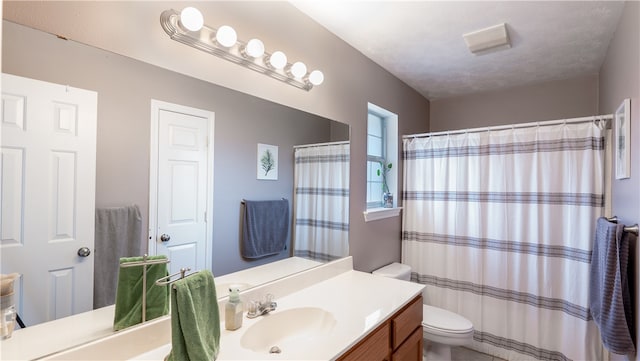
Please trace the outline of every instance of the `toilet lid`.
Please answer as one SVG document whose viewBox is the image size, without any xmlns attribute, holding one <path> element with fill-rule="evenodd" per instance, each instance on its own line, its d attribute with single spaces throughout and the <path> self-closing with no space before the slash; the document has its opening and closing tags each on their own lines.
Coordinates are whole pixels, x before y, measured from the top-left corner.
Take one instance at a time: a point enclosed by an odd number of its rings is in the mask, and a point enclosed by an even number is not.
<svg viewBox="0 0 640 361">
<path fill-rule="evenodd" d="M 465 318 L 457 314 L 444 309 L 439 308 L 427 305 L 423 305 L 423 321 L 422 323 L 424 327 L 437 329 L 452 333 L 465 333 L 473 330 L 473 324 Z"/>
</svg>

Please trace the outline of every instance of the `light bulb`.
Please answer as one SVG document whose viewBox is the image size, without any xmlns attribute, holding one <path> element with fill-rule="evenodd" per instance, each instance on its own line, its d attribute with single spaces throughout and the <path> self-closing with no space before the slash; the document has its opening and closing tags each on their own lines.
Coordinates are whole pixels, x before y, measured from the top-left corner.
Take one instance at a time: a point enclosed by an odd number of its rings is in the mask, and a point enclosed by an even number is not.
<svg viewBox="0 0 640 361">
<path fill-rule="evenodd" d="M 324 80 L 324 76 L 322 72 L 318 70 L 313 70 L 309 75 L 308 79 L 310 83 L 314 85 L 318 85 L 322 84 Z"/>
<path fill-rule="evenodd" d="M 245 47 L 245 51 L 248 56 L 255 58 L 261 57 L 264 53 L 265 49 L 264 45 L 262 41 L 254 38 L 248 41 Z"/>
<path fill-rule="evenodd" d="M 181 11 L 180 16 L 180 24 L 185 28 L 190 31 L 198 31 L 202 28 L 204 23 L 203 20 L 203 16 L 201 12 L 197 9 L 193 7 L 186 7 Z"/>
<path fill-rule="evenodd" d="M 221 45 L 225 47 L 232 47 L 237 41 L 237 36 L 236 31 L 231 27 L 226 25 L 222 25 L 216 32 L 215 38 L 217 42 Z"/>
<path fill-rule="evenodd" d="M 283 69 L 287 64 L 287 58 L 285 54 L 283 52 L 279 51 L 275 51 L 274 53 L 269 56 L 268 62 L 273 68 L 278 69 Z"/>
<path fill-rule="evenodd" d="M 304 77 L 305 76 L 307 72 L 307 68 L 305 64 L 301 62 L 298 61 L 293 64 L 290 69 L 291 74 L 296 78 L 300 79 Z"/>
</svg>

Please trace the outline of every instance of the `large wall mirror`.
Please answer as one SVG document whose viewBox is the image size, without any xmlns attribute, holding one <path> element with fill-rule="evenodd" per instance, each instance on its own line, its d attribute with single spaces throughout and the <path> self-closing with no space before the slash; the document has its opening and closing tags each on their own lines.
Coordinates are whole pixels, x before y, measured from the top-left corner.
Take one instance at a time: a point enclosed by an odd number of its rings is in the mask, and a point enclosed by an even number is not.
<svg viewBox="0 0 640 361">
<path fill-rule="evenodd" d="M 96 176 L 95 208 L 105 208 L 137 205 L 141 214 L 142 231 L 140 253 L 145 252 L 149 243 L 149 189 L 151 101 L 158 100 L 214 112 L 213 206 L 212 249 L 207 251 L 212 271 L 216 277 L 232 274 L 241 274 L 254 267 L 282 261 L 296 254 L 301 257 L 315 258 L 311 264 L 348 255 L 348 172 L 349 126 L 341 123 L 264 100 L 83 44 L 58 38 L 54 35 L 3 20 L 2 57 L 3 73 L 95 91 L 98 95 L 97 115 Z M 294 186 L 295 150 L 299 150 L 302 156 L 313 158 L 313 154 L 303 153 L 321 143 L 320 152 L 342 146 L 342 153 L 333 154 L 334 159 L 341 159 L 344 186 L 339 191 L 343 203 L 336 203 L 330 213 L 344 214 L 346 219 L 338 228 L 339 235 L 326 236 L 340 238 L 341 245 L 326 252 L 318 252 L 309 246 L 297 254 L 294 242 L 295 204 Z M 242 200 L 269 200 L 284 198 L 289 201 L 291 212 L 290 229 L 286 249 L 275 255 L 250 260 L 242 257 L 240 251 Z M 277 180 L 258 180 L 255 174 L 258 143 L 278 146 L 279 163 Z M 312 177 L 306 187 L 331 188 L 313 183 L 319 175 Z M 325 222 L 311 218 L 308 213 L 303 217 L 308 224 Z M 38 322 L 22 314 L 27 327 Z M 3 261 L 2 273 L 21 272 L 21 269 L 6 269 Z M 24 259 L 16 263 L 29 268 L 30 259 Z M 335 194 L 327 190 L 326 196 L 335 198 Z M 312 174 L 326 175 L 326 169 Z M 260 282 L 246 281 L 249 286 Z"/>
</svg>

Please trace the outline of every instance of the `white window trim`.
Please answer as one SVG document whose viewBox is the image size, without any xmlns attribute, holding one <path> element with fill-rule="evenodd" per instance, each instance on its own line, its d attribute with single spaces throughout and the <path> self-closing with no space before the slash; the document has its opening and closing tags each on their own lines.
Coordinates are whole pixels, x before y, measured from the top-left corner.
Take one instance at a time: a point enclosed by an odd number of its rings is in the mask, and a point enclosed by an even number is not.
<svg viewBox="0 0 640 361">
<path fill-rule="evenodd" d="M 376 220 L 399 216 L 402 209 L 402 207 L 396 207 L 392 208 L 374 208 L 368 209 L 363 212 L 365 222 L 375 221 Z"/>
<path fill-rule="evenodd" d="M 379 219 L 398 216 L 401 208 L 397 206 L 399 200 L 398 195 L 399 186 L 398 183 L 398 166 L 400 159 L 398 152 L 398 115 L 372 103 L 367 103 L 368 112 L 373 112 L 387 119 L 385 129 L 387 142 L 385 155 L 386 159 L 392 161 L 393 167 L 387 176 L 387 180 L 390 192 L 393 194 L 393 208 L 384 208 L 380 207 L 368 208 L 363 212 L 365 216 L 365 221 L 369 222 L 367 213 L 371 213 L 371 220 Z M 368 206 L 365 201 L 365 208 Z M 397 209 L 397 211 L 391 211 Z"/>
</svg>

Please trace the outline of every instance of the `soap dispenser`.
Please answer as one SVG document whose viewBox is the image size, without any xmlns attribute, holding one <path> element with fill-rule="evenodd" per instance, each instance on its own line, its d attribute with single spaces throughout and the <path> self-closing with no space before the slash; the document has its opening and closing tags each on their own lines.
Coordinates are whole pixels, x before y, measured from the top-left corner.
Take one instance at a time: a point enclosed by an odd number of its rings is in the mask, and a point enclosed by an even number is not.
<svg viewBox="0 0 640 361">
<path fill-rule="evenodd" d="M 225 307 L 225 328 L 228 330 L 236 330 L 242 326 L 243 316 L 243 305 L 240 299 L 239 289 L 230 289 L 229 299 Z"/>
</svg>

